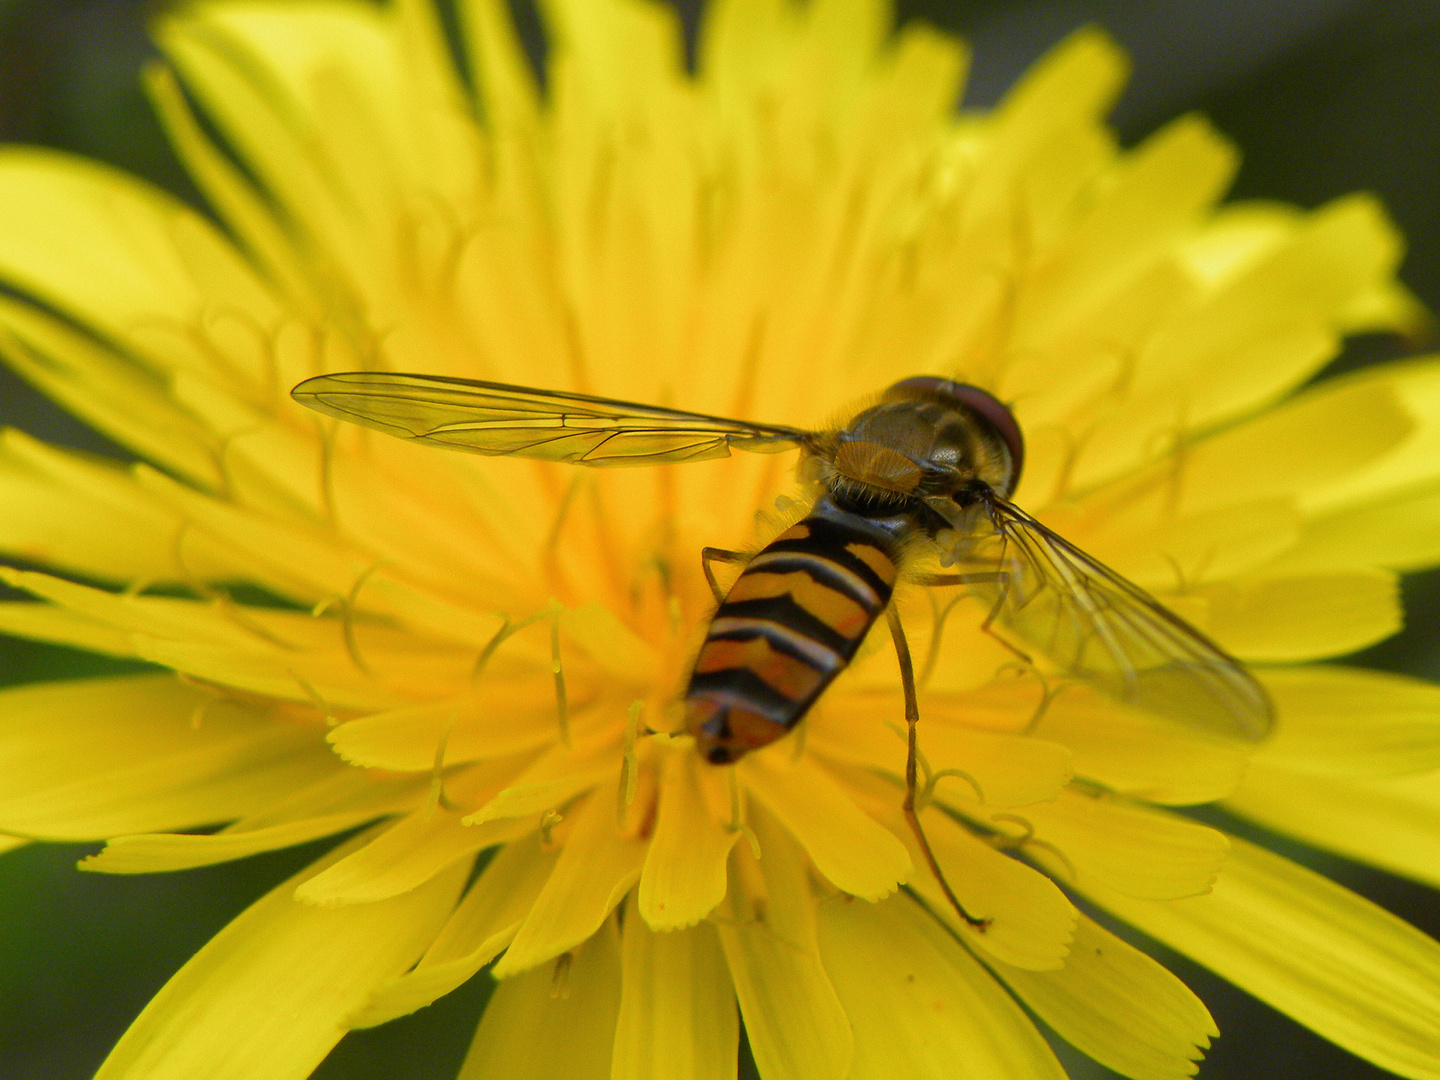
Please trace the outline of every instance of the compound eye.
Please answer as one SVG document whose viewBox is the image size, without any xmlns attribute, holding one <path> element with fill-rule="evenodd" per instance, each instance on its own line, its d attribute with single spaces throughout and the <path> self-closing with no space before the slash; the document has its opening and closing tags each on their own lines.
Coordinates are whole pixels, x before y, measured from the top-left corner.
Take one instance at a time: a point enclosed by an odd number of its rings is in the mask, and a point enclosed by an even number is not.
<svg viewBox="0 0 1440 1080">
<path fill-rule="evenodd" d="M 1024 438 L 1019 425 L 1010 409 L 990 393 L 978 387 L 934 376 L 916 376 L 898 382 L 891 389 L 891 393 L 942 398 L 958 403 L 985 422 L 1001 440 L 1009 451 L 1011 466 L 1008 490 L 1002 493 L 1007 496 L 1013 492 L 1019 481 L 1024 461 Z"/>
</svg>

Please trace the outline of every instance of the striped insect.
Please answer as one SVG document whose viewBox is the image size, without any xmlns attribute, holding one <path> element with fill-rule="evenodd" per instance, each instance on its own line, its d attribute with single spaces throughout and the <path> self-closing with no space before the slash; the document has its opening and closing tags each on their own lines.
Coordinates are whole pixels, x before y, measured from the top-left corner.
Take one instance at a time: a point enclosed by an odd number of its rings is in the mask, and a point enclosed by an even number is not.
<svg viewBox="0 0 1440 1080">
<path fill-rule="evenodd" d="M 669 464 L 728 456 L 732 449 L 765 452 L 800 449 L 800 473 L 815 495 L 808 514 L 752 557 L 711 547 L 701 552 L 705 573 L 718 602 L 685 694 L 686 727 L 706 761 L 722 766 L 791 732 L 854 655 L 874 623 L 885 614 L 899 659 L 909 737 L 904 814 L 931 869 L 959 915 L 976 928 L 987 924 L 962 908 L 937 866 L 916 815 L 918 707 L 913 666 L 891 594 L 902 574 L 925 585 L 965 587 L 987 607 L 985 629 L 997 624 L 1062 670 L 1126 702 L 1211 733 L 1250 740 L 1263 738 L 1272 723 L 1272 707 L 1263 689 L 1240 663 L 1141 589 L 1063 539 L 1010 502 L 1023 466 L 1024 435 L 1009 408 L 980 388 L 929 375 L 902 379 L 838 429 L 819 431 L 741 421 L 591 396 L 439 376 L 358 371 L 320 376 L 295 386 L 293 397 L 315 410 L 391 434 L 447 448 L 600 467 Z M 711 567 L 716 560 L 745 563 L 728 592 L 720 590 Z M 910 567 L 935 555 L 949 573 L 916 574 Z"/>
</svg>

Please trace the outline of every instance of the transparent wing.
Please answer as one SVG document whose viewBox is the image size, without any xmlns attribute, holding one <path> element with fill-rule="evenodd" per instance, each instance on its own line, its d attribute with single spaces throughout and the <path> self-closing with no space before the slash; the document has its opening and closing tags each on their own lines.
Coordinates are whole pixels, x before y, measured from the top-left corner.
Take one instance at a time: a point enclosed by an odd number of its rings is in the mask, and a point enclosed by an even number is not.
<svg viewBox="0 0 1440 1080">
<path fill-rule="evenodd" d="M 1214 733 L 1251 740 L 1263 738 L 1273 723 L 1273 707 L 1265 691 L 1239 662 L 1136 585 L 1112 571 L 1003 499 L 991 495 L 983 503 L 994 531 L 974 537 L 960 555 L 962 572 L 1000 570 L 968 587 L 989 607 L 995 622 L 1075 676 L 1141 708 Z"/>
<path fill-rule="evenodd" d="M 318 376 L 302 382 L 291 391 L 297 401 L 320 412 L 404 438 L 487 455 L 507 455 L 600 467 L 685 462 L 728 456 L 732 448 L 762 452 L 783 451 L 808 441 L 808 433 L 793 428 L 756 424 L 585 395 L 440 376 L 374 372 L 352 372 Z"/>
</svg>

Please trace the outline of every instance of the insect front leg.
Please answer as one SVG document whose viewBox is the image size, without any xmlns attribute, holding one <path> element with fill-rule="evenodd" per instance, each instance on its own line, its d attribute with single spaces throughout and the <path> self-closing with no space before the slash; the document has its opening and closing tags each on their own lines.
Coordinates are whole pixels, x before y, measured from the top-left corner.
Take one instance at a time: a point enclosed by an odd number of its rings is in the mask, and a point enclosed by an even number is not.
<svg viewBox="0 0 1440 1080">
<path fill-rule="evenodd" d="M 897 610 L 892 604 L 887 610 L 887 620 L 896 649 L 905 701 L 908 749 L 906 767 L 906 791 L 903 807 L 904 816 L 914 835 L 928 867 L 951 906 L 965 923 L 977 931 L 983 932 L 993 920 L 971 915 L 958 900 L 939 866 L 920 823 L 916 809 L 918 765 L 917 730 L 919 715 L 915 678 L 909 650 Z"/>
<path fill-rule="evenodd" d="M 733 564 L 742 564 L 749 561 L 749 556 L 742 552 L 707 546 L 701 550 L 702 569 L 717 603 L 724 603 L 725 595 L 713 573 L 712 562 L 718 562 Z"/>
</svg>

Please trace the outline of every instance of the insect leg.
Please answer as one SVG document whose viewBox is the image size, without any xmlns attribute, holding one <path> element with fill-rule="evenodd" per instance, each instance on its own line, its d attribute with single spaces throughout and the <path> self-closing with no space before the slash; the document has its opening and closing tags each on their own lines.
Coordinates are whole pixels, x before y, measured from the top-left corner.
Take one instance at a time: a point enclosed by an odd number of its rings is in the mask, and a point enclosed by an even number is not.
<svg viewBox="0 0 1440 1080">
<path fill-rule="evenodd" d="M 913 579 L 918 584 L 929 587 L 955 586 L 960 585 L 1005 583 L 1010 576 L 1004 571 L 991 571 L 966 574 L 931 574 L 919 576 Z"/>
<path fill-rule="evenodd" d="M 908 746 L 906 769 L 906 791 L 903 807 L 904 815 L 918 844 L 929 869 L 950 904 L 963 921 L 975 930 L 983 932 L 991 923 L 991 918 L 978 918 L 970 914 L 958 900 L 941 870 L 920 824 L 916 810 L 918 759 L 917 739 L 918 703 L 912 662 L 897 610 L 892 606 L 887 609 L 887 620 L 896 649 L 905 700 Z"/>
<path fill-rule="evenodd" d="M 701 550 L 702 569 L 717 603 L 723 603 L 725 596 L 714 575 L 712 568 L 712 562 L 737 563 L 745 563 L 750 559 L 745 553 L 719 548 L 707 546 Z"/>
</svg>

